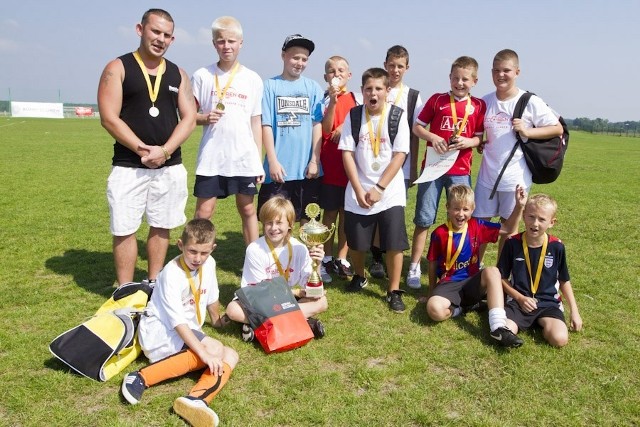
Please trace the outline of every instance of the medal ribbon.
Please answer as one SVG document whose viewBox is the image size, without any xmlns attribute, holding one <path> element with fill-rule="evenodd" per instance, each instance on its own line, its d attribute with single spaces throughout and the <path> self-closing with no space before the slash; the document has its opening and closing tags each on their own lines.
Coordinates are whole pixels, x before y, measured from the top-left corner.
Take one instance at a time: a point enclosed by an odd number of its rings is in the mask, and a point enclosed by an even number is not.
<svg viewBox="0 0 640 427">
<path fill-rule="evenodd" d="M 384 123 L 386 112 L 386 102 L 384 102 L 383 109 L 379 121 L 375 138 L 374 136 L 373 123 L 372 125 L 371 117 L 367 108 L 365 108 L 365 116 L 367 123 L 368 131 L 373 151 L 374 157 L 377 158 L 379 154 L 381 138 L 382 128 Z"/>
<path fill-rule="evenodd" d="M 447 249 L 447 253 L 445 265 L 446 271 L 448 271 L 452 268 L 460 254 L 463 247 L 467 232 L 468 227 L 468 223 L 465 224 L 461 232 L 461 236 L 456 250 L 452 258 L 453 242 L 453 228 L 451 223 L 448 219 L 447 223 L 448 233 Z"/>
<path fill-rule="evenodd" d="M 161 80 L 166 68 L 165 58 L 162 58 L 156 76 L 155 82 L 152 88 L 149 74 L 147 69 L 142 60 L 137 50 L 132 53 L 140 67 L 146 81 L 151 102 L 154 104 L 158 96 L 160 87 Z"/>
<path fill-rule="evenodd" d="M 404 85 L 402 82 L 401 84 L 395 99 L 393 103 L 394 105 L 399 106 L 399 102 L 402 96 L 404 89 Z"/>
<path fill-rule="evenodd" d="M 288 260 L 286 270 L 283 270 L 282 266 L 273 246 L 269 240 L 265 236 L 265 240 L 270 250 L 272 256 L 276 264 L 279 274 L 284 277 L 287 282 L 289 281 L 290 273 L 290 267 L 292 260 L 293 253 L 292 248 L 291 241 L 287 242 Z"/>
<path fill-rule="evenodd" d="M 457 113 L 455 105 L 455 99 L 452 93 L 450 93 L 450 107 L 452 115 L 453 122 L 454 128 L 454 132 L 452 138 L 458 137 L 462 132 L 465 128 L 466 124 L 468 120 L 469 112 L 471 108 L 471 97 L 469 93 L 465 109 L 465 113 L 461 125 L 457 128 L 458 120 Z"/>
<path fill-rule="evenodd" d="M 526 264 L 531 284 L 531 289 L 534 297 L 536 293 L 541 279 L 542 269 L 547 248 L 548 244 L 548 235 L 545 233 L 542 247 L 536 271 L 535 279 L 532 275 L 531 263 L 529 255 L 528 246 L 526 240 L 526 235 L 524 232 L 522 235 L 522 242 L 525 259 Z"/>
<path fill-rule="evenodd" d="M 217 73 L 214 73 L 215 79 L 216 92 L 219 103 L 223 102 L 225 96 L 227 91 L 231 84 L 239 68 L 240 64 L 238 61 L 233 68 L 230 76 L 225 86 L 221 93 Z"/>
<path fill-rule="evenodd" d="M 195 303 L 196 307 L 196 313 L 198 324 L 200 325 L 202 324 L 199 304 L 200 300 L 200 293 L 202 282 L 202 265 L 198 269 L 198 287 L 196 290 L 194 279 L 182 256 L 180 262 L 182 268 L 185 273 L 187 279 L 188 279 L 191 291 L 194 296 Z"/>
</svg>

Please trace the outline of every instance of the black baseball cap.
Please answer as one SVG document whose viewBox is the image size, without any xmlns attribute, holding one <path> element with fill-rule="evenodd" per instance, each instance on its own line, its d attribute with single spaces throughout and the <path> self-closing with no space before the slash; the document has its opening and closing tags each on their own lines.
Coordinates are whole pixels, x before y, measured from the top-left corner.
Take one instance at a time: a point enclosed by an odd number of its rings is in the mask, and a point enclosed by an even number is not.
<svg viewBox="0 0 640 427">
<path fill-rule="evenodd" d="M 285 40 L 282 47 L 282 51 L 284 51 L 291 47 L 298 46 L 307 49 L 309 52 L 309 56 L 314 50 L 315 46 L 313 42 L 299 34 L 288 35 Z"/>
</svg>

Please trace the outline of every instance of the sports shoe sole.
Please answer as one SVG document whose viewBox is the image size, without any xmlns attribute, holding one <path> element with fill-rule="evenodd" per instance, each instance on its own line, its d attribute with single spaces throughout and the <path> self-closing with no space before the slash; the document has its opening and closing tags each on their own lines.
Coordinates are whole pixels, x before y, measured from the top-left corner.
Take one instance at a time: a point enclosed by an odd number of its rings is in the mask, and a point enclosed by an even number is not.
<svg viewBox="0 0 640 427">
<path fill-rule="evenodd" d="M 186 397 L 179 397 L 174 401 L 173 408 L 176 413 L 194 427 L 208 427 L 212 426 L 217 427 L 219 424 L 219 418 L 217 414 L 202 401 L 193 400 Z"/>
</svg>

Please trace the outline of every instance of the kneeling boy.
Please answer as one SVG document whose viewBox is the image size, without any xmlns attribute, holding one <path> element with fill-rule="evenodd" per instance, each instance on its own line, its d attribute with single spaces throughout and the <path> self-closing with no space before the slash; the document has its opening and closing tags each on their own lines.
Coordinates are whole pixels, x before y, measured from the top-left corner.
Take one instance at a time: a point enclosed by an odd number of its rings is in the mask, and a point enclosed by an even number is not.
<svg viewBox="0 0 640 427">
<path fill-rule="evenodd" d="M 582 330 L 582 322 L 569 278 L 564 245 L 558 238 L 549 235 L 545 232 L 555 224 L 557 207 L 555 200 L 545 194 L 537 194 L 529 198 L 525 206 L 523 217 L 525 225 L 525 231 L 508 239 L 500 255 L 498 266 L 502 275 L 503 290 L 507 296 L 506 312 L 507 316 L 507 326 L 516 333 L 521 329 L 526 329 L 536 324 L 542 327 L 545 340 L 552 346 L 561 347 L 568 343 L 568 330 L 565 320 L 561 294 L 570 309 L 571 328 L 576 331 Z"/>
</svg>

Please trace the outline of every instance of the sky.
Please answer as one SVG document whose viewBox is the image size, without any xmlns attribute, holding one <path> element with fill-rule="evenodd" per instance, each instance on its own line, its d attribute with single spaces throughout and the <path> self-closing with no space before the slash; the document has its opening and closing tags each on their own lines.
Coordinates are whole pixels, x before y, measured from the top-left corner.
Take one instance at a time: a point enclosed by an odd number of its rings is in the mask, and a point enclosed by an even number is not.
<svg viewBox="0 0 640 427">
<path fill-rule="evenodd" d="M 361 73 L 367 68 L 382 65 L 388 48 L 396 44 L 404 45 L 410 53 L 409 67 L 404 82 L 420 91 L 424 100 L 434 93 L 448 91 L 450 65 L 459 55 L 473 56 L 479 63 L 479 81 L 471 94 L 481 97 L 494 89 L 490 73 L 493 56 L 501 49 L 510 48 L 519 53 L 521 71 L 517 86 L 536 93 L 564 117 L 604 118 L 611 121 L 640 120 L 640 86 L 636 80 L 640 72 L 640 0 L 536 0 L 532 1 L 478 0 L 439 1 L 426 0 L 310 1 L 273 0 L 182 1 L 112 0 L 104 3 L 71 0 L 0 0 L 0 100 L 39 102 L 95 103 L 98 80 L 107 61 L 138 48 L 139 40 L 134 28 L 147 8 L 158 7 L 170 12 L 176 24 L 175 39 L 165 56 L 191 75 L 194 71 L 217 60 L 211 41 L 210 25 L 217 16 L 232 15 L 241 21 L 245 35 L 239 61 L 266 79 L 282 72 L 281 47 L 286 35 L 299 33 L 315 42 L 316 49 L 311 56 L 305 75 L 323 84 L 324 63 L 331 55 L 341 55 L 349 60 L 353 75 L 349 89 L 359 91 Z"/>
</svg>

